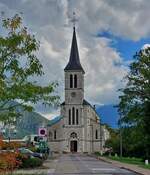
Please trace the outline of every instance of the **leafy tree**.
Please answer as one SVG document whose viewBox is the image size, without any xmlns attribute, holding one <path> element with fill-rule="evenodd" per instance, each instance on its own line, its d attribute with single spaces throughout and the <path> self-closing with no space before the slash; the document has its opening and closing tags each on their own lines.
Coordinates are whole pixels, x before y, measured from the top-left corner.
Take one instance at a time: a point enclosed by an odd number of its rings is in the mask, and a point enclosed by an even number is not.
<svg viewBox="0 0 150 175">
<path fill-rule="evenodd" d="M 122 139 L 123 145 L 122 143 L 123 147 L 123 156 L 138 157 L 144 157 L 143 142 L 142 143 L 143 139 L 143 133 L 141 132 L 141 128 L 138 126 L 129 126 L 131 127 L 127 126 L 129 127 L 124 127 L 122 130 L 122 135 L 123 141 Z"/>
<path fill-rule="evenodd" d="M 43 86 L 39 85 L 37 81 L 33 81 L 37 76 L 41 76 L 45 73 L 42 70 L 42 65 L 36 55 L 37 50 L 38 51 L 40 44 L 36 39 L 34 35 L 32 35 L 28 32 L 27 28 L 23 26 L 22 22 L 22 18 L 17 14 L 11 18 L 3 19 L 1 27 L 5 30 L 0 36 L 0 120 L 5 120 L 13 121 L 12 118 L 20 115 L 17 109 L 18 105 L 22 107 L 22 109 L 30 111 L 33 110 L 33 104 L 40 102 L 46 105 L 51 105 L 57 103 L 59 98 L 56 94 L 55 89 L 58 83 L 51 83 L 47 86 Z"/>
<path fill-rule="evenodd" d="M 107 127 L 108 130 L 110 134 L 110 138 L 106 141 L 105 146 L 105 147 L 110 148 L 112 148 L 112 153 L 115 154 L 115 153 L 119 154 L 119 149 L 120 151 L 119 146 L 119 142 L 120 144 L 119 139 L 119 130 L 110 128 L 111 127 Z"/>
<path fill-rule="evenodd" d="M 120 121 L 123 127 L 126 128 L 128 127 L 131 132 L 135 134 L 134 138 L 139 136 L 140 134 L 141 133 L 137 132 L 137 127 L 140 132 L 141 132 L 143 137 L 140 137 L 141 140 L 139 141 L 143 143 L 143 148 L 145 151 L 145 156 L 150 159 L 150 106 L 150 48 L 146 48 L 148 49 L 142 50 L 139 52 L 134 56 L 134 60 L 131 64 L 130 67 L 130 71 L 126 77 L 127 83 L 125 88 L 121 89 L 122 93 L 120 97 L 119 110 L 120 114 L 122 117 Z M 136 140 L 136 143 L 138 143 L 138 139 L 131 139 L 133 144 L 133 140 Z"/>
</svg>

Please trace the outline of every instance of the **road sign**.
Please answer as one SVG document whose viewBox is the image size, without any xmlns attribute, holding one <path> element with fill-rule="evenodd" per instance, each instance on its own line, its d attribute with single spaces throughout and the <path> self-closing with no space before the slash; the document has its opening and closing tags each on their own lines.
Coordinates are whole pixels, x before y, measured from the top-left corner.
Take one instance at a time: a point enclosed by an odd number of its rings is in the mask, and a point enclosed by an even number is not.
<svg viewBox="0 0 150 175">
<path fill-rule="evenodd" d="M 42 127 L 43 128 L 39 128 L 38 133 L 39 136 L 46 137 L 47 135 L 47 129 Z"/>
</svg>

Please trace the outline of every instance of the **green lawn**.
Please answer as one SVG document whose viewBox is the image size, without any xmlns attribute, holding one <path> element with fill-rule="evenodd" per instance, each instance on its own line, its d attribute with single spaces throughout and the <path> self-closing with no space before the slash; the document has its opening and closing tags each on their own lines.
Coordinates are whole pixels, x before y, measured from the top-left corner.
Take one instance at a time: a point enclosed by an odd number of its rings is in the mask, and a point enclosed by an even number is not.
<svg viewBox="0 0 150 175">
<path fill-rule="evenodd" d="M 107 156 L 107 158 L 118 161 L 125 163 L 134 164 L 140 165 L 144 165 L 144 161 L 143 163 L 142 159 L 138 158 L 135 158 L 123 157 L 122 158 L 113 156 Z"/>
<path fill-rule="evenodd" d="M 150 163 L 149 165 L 145 165 L 145 164 L 141 158 L 136 158 L 132 157 L 134 158 L 125 157 L 119 158 L 121 157 L 110 156 L 106 156 L 106 158 L 108 158 L 112 160 L 118 161 L 123 163 L 134 164 L 144 168 L 150 169 Z"/>
<path fill-rule="evenodd" d="M 148 165 L 140 165 L 140 167 L 148 169 L 150 169 L 150 164 Z"/>
</svg>

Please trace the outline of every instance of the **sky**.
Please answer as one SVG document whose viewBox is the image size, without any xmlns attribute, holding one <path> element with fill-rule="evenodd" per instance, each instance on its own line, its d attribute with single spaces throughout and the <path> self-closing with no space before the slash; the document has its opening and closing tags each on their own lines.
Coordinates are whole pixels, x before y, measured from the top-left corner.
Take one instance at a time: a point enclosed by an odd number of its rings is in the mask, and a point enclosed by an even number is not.
<svg viewBox="0 0 150 175">
<path fill-rule="evenodd" d="M 63 70 L 67 63 L 69 58 L 72 36 L 72 25 L 71 20 L 73 12 L 75 11 L 78 21 L 76 25 L 77 38 L 81 64 L 86 72 L 85 77 L 85 97 L 91 104 L 104 105 L 114 105 L 119 102 L 118 98 L 119 94 L 118 89 L 125 86 L 125 84 L 122 80 L 129 70 L 129 65 L 133 60 L 133 55 L 143 47 L 143 45 L 150 43 L 150 23 L 149 19 L 150 15 L 150 0 L 72 0 L 0 0 L 0 12 L 4 11 L 7 17 L 11 17 L 17 13 L 22 12 L 23 22 L 30 32 L 35 35 L 40 42 L 40 49 L 38 53 L 38 57 L 43 66 L 44 76 L 36 79 L 41 85 L 47 85 L 49 82 L 58 81 L 59 85 L 57 91 L 61 98 L 62 102 L 64 99 L 64 72 Z M 59 114 L 59 110 L 44 107 L 39 104 L 36 107 L 36 111 L 50 119 Z M 4 32 L 0 31 L 0 35 Z"/>
</svg>

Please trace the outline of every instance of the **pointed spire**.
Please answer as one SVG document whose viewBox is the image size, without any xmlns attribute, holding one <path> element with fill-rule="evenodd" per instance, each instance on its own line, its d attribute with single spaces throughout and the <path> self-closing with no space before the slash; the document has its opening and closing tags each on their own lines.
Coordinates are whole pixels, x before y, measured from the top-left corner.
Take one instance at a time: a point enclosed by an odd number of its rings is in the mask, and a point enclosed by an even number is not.
<svg viewBox="0 0 150 175">
<path fill-rule="evenodd" d="M 84 71 L 81 65 L 79 56 L 77 42 L 76 38 L 76 34 L 75 25 L 73 28 L 73 34 L 72 43 L 70 57 L 69 61 L 67 65 L 64 70 L 67 71 L 67 70 L 71 70 L 82 71 L 84 74 Z"/>
</svg>

